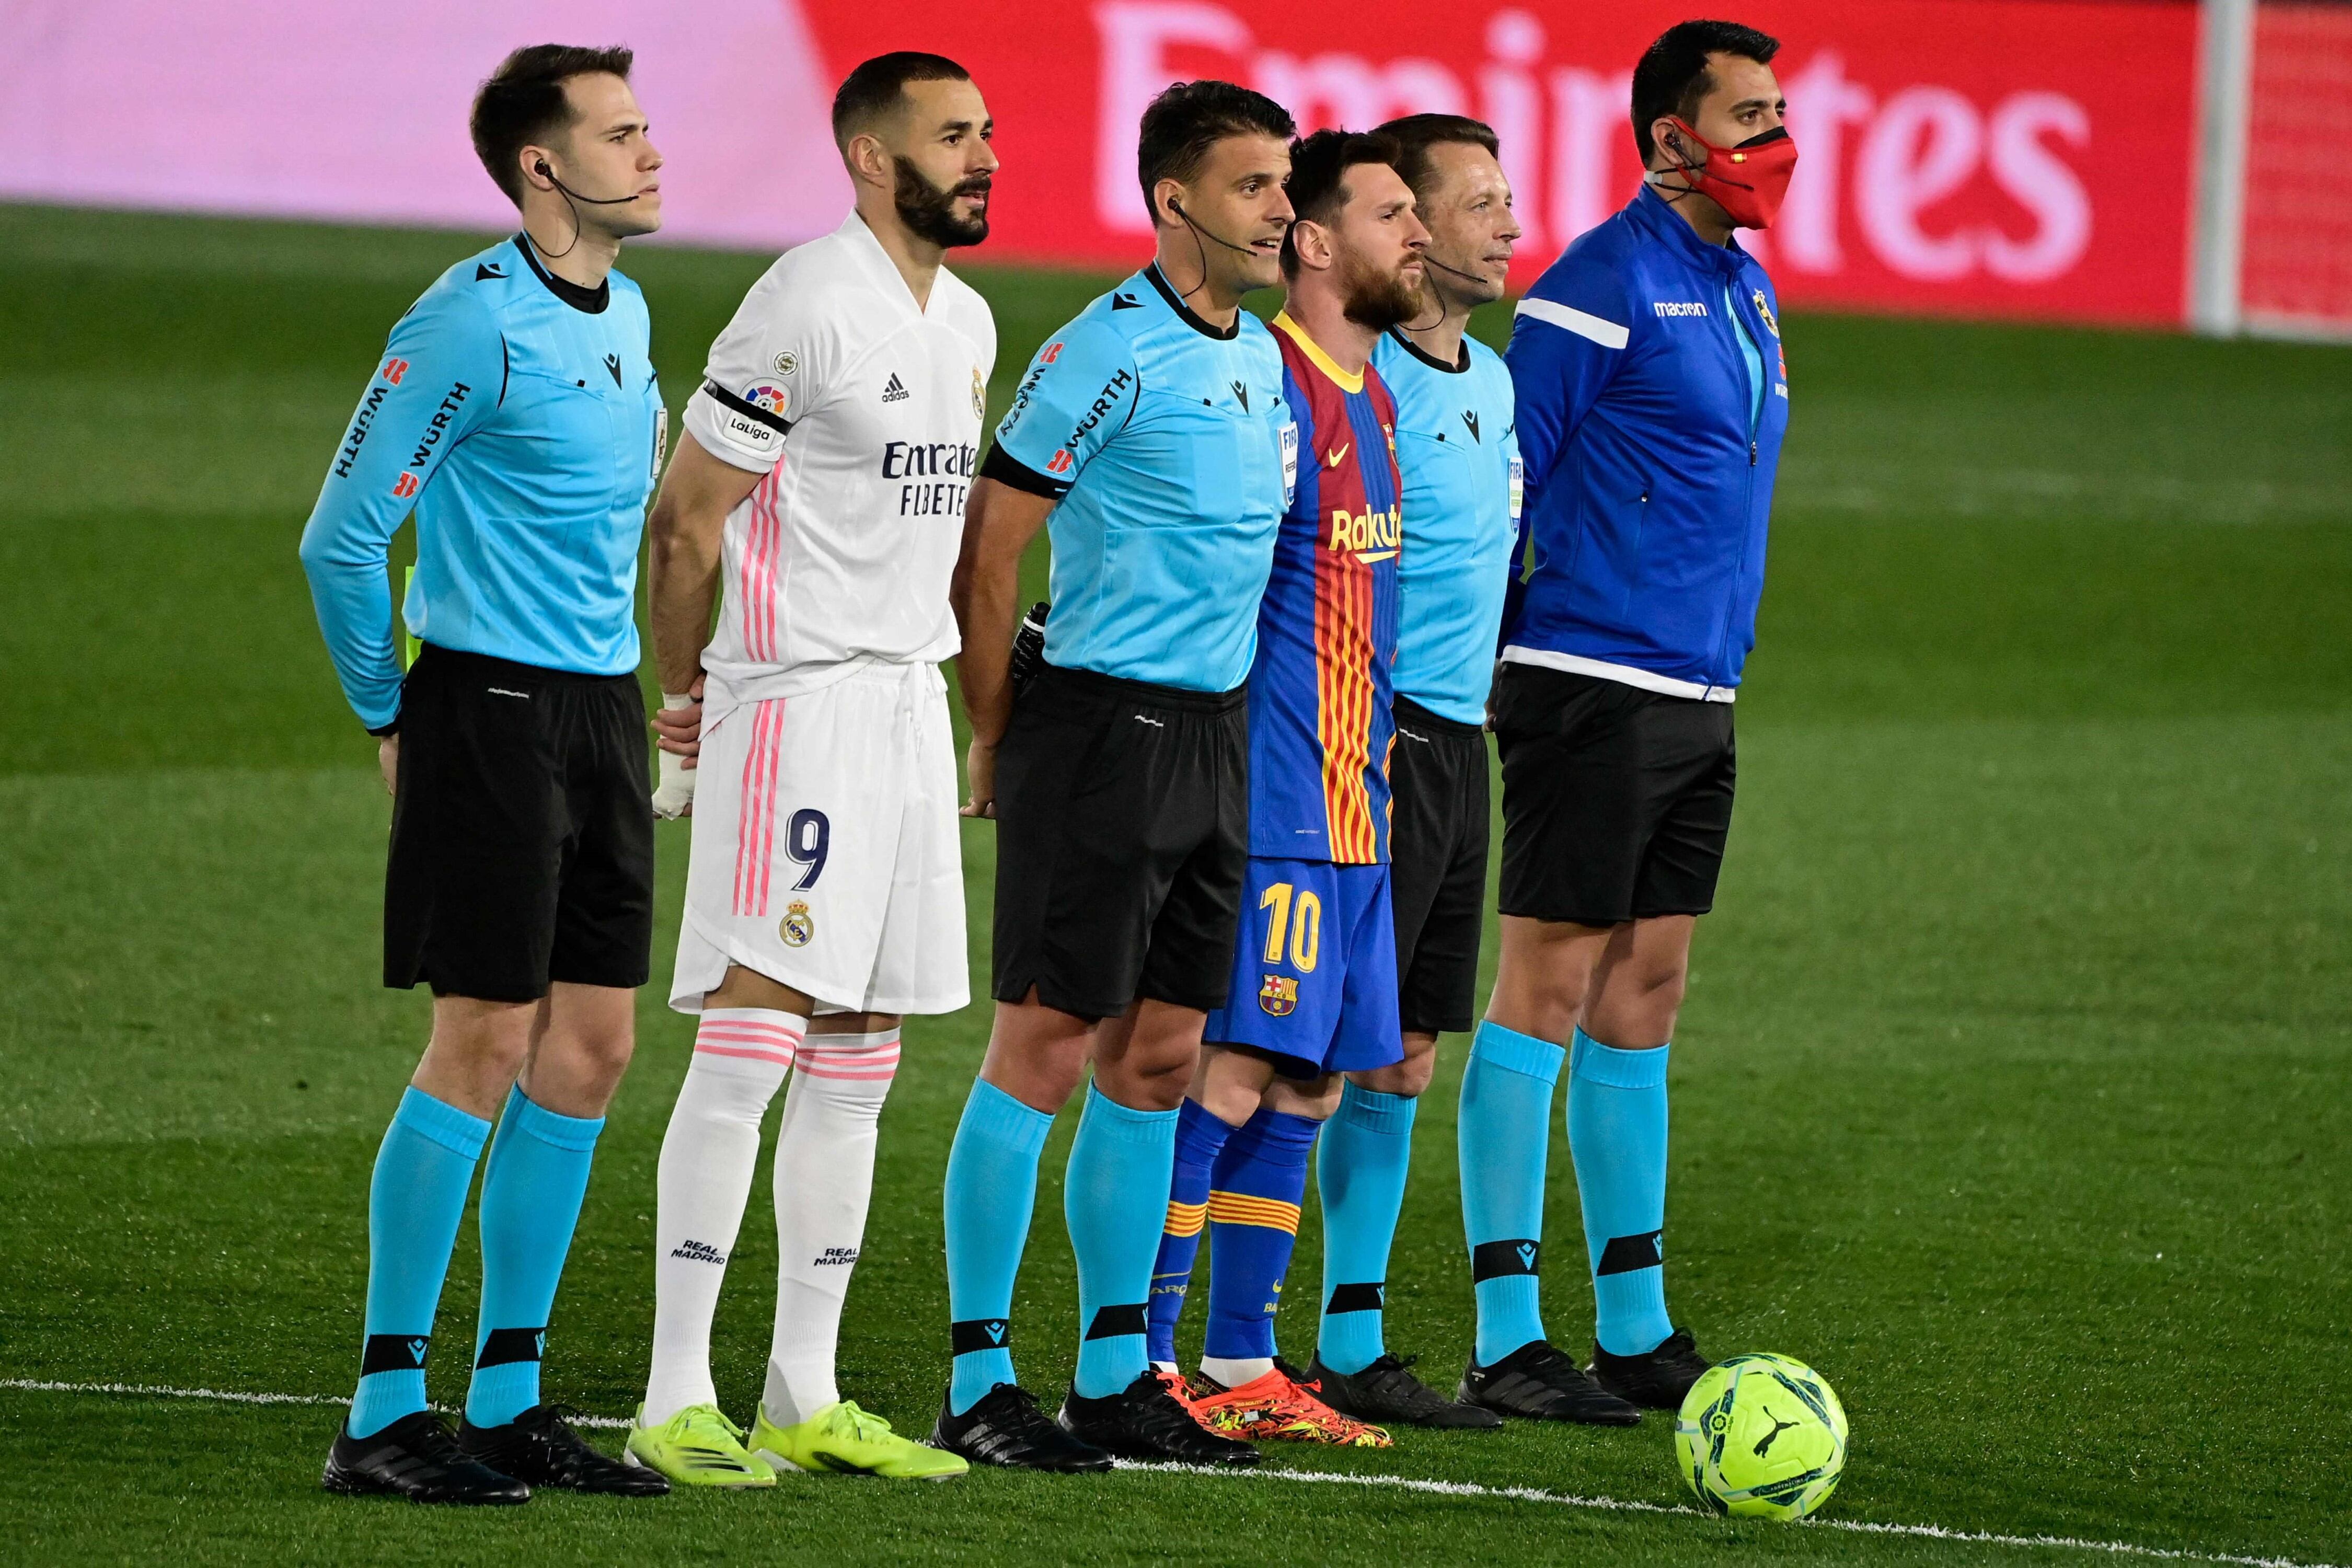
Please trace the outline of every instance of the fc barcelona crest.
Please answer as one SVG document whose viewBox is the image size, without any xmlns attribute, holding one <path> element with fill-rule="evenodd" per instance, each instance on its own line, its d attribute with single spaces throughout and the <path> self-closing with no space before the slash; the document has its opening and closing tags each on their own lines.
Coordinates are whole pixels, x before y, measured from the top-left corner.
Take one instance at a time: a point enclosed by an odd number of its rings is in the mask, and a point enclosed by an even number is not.
<svg viewBox="0 0 2352 1568">
<path fill-rule="evenodd" d="M 1264 1012 L 1274 1016 L 1287 1016 L 1296 1009 L 1298 982 L 1296 978 L 1274 974 L 1266 974 L 1258 995 L 1258 1003 Z"/>
<path fill-rule="evenodd" d="M 787 946 L 797 948 L 804 946 L 813 939 L 814 932 L 814 919 L 807 902 L 796 900 L 790 903 L 780 925 L 780 937 Z"/>
</svg>

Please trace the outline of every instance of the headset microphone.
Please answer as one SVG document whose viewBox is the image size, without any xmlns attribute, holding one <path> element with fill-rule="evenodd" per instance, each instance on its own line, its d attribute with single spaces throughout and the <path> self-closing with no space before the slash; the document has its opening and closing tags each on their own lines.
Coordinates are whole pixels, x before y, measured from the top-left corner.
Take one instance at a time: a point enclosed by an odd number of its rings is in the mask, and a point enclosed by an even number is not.
<svg viewBox="0 0 2352 1568">
<path fill-rule="evenodd" d="M 577 194 L 554 174 L 547 161 L 542 158 L 535 162 L 534 172 L 545 178 L 562 195 L 571 207 L 574 224 L 574 239 L 561 252 L 542 252 L 551 259 L 566 256 L 578 243 L 582 230 L 577 207 L 579 204 L 598 205 L 625 205 L 639 198 L 643 192 L 617 198 L 594 198 Z"/>
<path fill-rule="evenodd" d="M 1182 207 L 1180 200 L 1172 196 L 1169 199 L 1171 209 L 1198 235 L 1202 235 L 1231 250 L 1248 255 L 1257 254 L 1253 247 L 1232 242 L 1199 225 Z"/>
<path fill-rule="evenodd" d="M 536 172 L 545 177 L 570 200 L 589 205 L 625 205 L 639 198 L 644 193 L 637 193 L 615 198 L 592 198 L 575 192 L 554 174 L 545 161 L 541 160 L 536 165 Z"/>
</svg>

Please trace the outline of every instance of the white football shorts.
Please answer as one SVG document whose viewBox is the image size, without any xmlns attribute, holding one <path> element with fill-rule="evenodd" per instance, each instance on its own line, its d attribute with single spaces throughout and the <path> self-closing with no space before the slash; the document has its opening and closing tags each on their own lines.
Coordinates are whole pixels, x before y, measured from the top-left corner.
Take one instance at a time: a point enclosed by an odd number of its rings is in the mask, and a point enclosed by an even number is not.
<svg viewBox="0 0 2352 1568">
<path fill-rule="evenodd" d="M 812 995 L 824 1011 L 938 1014 L 960 1010 L 970 999 L 954 746 L 943 680 L 935 664 L 872 664 L 813 692 L 740 705 L 705 727 L 699 750 L 686 905 L 670 999 L 673 1009 L 697 1014 L 733 963 Z"/>
</svg>

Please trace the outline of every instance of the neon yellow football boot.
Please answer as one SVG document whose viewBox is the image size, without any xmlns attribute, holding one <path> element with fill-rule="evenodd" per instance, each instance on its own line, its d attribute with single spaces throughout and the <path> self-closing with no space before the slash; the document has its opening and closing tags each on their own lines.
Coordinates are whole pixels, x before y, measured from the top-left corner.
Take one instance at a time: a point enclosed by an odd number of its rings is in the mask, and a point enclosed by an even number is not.
<svg viewBox="0 0 2352 1568">
<path fill-rule="evenodd" d="M 886 1419 L 864 1411 L 853 1402 L 840 1401 L 822 1408 L 807 1420 L 789 1427 L 774 1426 L 762 1407 L 756 1419 L 750 1447 L 754 1457 L 782 1468 L 824 1473 L 862 1474 L 898 1479 L 943 1480 L 963 1476 L 970 1467 L 962 1458 L 898 1436 Z"/>
<path fill-rule="evenodd" d="M 659 1472 L 677 1485 L 709 1488 L 772 1488 L 777 1479 L 772 1466 L 743 1447 L 743 1431 L 726 1418 L 714 1404 L 687 1406 L 656 1427 L 643 1426 L 644 1409 L 640 1405 L 625 1445 L 624 1462 Z"/>
</svg>

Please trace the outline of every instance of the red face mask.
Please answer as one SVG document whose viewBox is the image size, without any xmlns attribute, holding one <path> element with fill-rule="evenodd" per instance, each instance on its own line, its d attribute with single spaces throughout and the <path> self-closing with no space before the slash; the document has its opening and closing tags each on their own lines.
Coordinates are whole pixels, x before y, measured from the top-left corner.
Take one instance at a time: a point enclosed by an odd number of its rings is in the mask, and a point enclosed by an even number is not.
<svg viewBox="0 0 2352 1568">
<path fill-rule="evenodd" d="M 1715 146 L 1676 117 L 1671 122 L 1707 153 L 1705 166 L 1676 165 L 1694 189 L 1719 205 L 1738 227 L 1767 229 L 1782 203 L 1799 153 L 1785 127 L 1770 130 L 1727 149 Z"/>
</svg>

